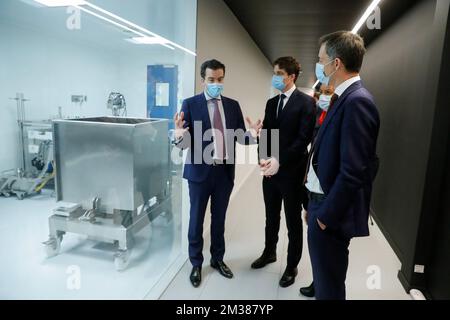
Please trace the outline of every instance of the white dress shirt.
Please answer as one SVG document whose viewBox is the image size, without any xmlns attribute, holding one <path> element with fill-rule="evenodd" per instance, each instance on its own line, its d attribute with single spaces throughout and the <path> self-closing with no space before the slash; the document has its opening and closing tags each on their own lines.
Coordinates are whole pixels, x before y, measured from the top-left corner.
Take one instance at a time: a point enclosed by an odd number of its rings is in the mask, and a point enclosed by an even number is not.
<svg viewBox="0 0 450 320">
<path fill-rule="evenodd" d="M 289 99 L 292 94 L 296 89 L 296 87 L 294 84 L 289 90 L 283 93 L 285 96 L 285 98 L 283 100 L 283 105 L 282 110 L 284 110 L 284 108 L 289 100 Z M 278 109 L 279 101 L 278 99 L 277 108 L 277 118 L 278 116 Z M 279 99 L 281 98 L 281 94 L 279 95 Z"/>
<path fill-rule="evenodd" d="M 224 132 L 225 153 L 224 158 L 227 161 L 228 157 L 227 138 L 226 129 L 227 131 L 225 117 L 221 96 L 220 96 L 216 98 L 218 106 L 222 121 Z M 214 113 L 215 105 L 213 101 L 211 100 L 215 98 L 213 98 L 208 95 L 205 90 L 204 94 L 207 101 L 208 110 L 211 124 L 211 128 L 214 129 L 213 125 L 214 123 Z M 217 155 L 216 157 L 217 144 L 215 136 L 215 130 L 212 130 L 212 133 L 214 141 L 214 152 L 213 159 L 219 160 L 218 159 Z"/>
<path fill-rule="evenodd" d="M 309 166 L 309 170 L 307 176 L 307 181 L 305 185 L 307 189 L 311 192 L 319 194 L 324 194 L 323 190 L 320 184 L 320 182 L 315 172 L 312 164 L 313 156 L 311 156 L 311 161 Z M 360 76 L 356 76 L 349 79 L 342 83 L 336 88 L 334 93 L 340 97 L 352 84 L 356 82 L 361 80 Z"/>
</svg>

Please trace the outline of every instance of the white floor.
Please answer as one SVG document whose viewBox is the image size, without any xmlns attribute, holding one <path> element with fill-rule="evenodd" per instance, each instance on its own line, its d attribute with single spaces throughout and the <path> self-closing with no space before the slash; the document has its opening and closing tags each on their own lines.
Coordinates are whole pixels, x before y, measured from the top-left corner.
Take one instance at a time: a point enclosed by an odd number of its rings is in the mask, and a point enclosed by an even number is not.
<svg viewBox="0 0 450 320">
<path fill-rule="evenodd" d="M 224 259 L 236 275 L 232 280 L 225 279 L 209 267 L 209 235 L 205 240 L 205 262 L 202 285 L 196 289 L 192 287 L 188 279 L 191 267 L 178 248 L 178 240 L 170 241 L 171 237 L 164 224 L 154 223 L 152 235 L 145 229 L 140 232 L 137 245 L 132 252 L 130 265 L 126 271 L 118 272 L 114 269 L 113 260 L 114 248 L 76 235 L 68 235 L 63 239 L 61 254 L 48 260 L 41 242 L 47 240 L 48 234 L 47 220 L 55 206 L 55 200 L 46 194 L 20 201 L 14 198 L 0 198 L 0 250 L 2 257 L 0 268 L 0 299 L 157 299 L 162 294 L 161 299 L 303 299 L 298 293 L 299 286 L 309 285 L 312 279 L 306 241 L 296 283 L 288 288 L 279 288 L 278 282 L 285 267 L 287 238 L 285 223 L 282 219 L 278 249 L 278 261 L 261 270 L 250 270 L 250 263 L 261 254 L 263 248 L 264 228 L 264 209 L 261 188 L 261 178 L 255 170 L 239 190 L 235 190 L 228 212 L 226 227 L 227 254 Z M 371 237 L 355 239 L 351 242 L 347 290 L 349 299 L 409 299 L 397 279 L 400 263 L 379 230 L 374 225 Z M 377 266 L 381 276 L 381 289 L 368 290 L 366 283 L 373 271 L 370 266 Z M 79 270 L 79 285 L 78 289 L 76 276 Z"/>
<path fill-rule="evenodd" d="M 287 288 L 279 287 L 278 282 L 286 265 L 287 238 L 284 218 L 281 223 L 280 238 L 278 246 L 278 261 L 261 270 L 251 270 L 250 265 L 260 254 L 263 248 L 264 238 L 264 209 L 261 186 L 261 178 L 256 170 L 245 183 L 239 191 L 234 193 L 228 212 L 226 226 L 226 239 L 227 249 L 225 260 L 236 276 L 231 280 L 223 277 L 208 266 L 209 257 L 209 235 L 205 240 L 203 279 L 200 288 L 193 288 L 189 281 L 189 274 L 192 266 L 187 262 L 162 295 L 161 299 L 270 299 L 307 299 L 299 295 L 299 288 L 310 284 L 312 277 L 307 247 L 305 238 L 303 256 L 299 266 L 299 274 L 294 285 Z M 347 299 L 364 299 L 409 300 L 410 296 L 404 291 L 397 277 L 397 273 L 400 268 L 399 261 L 375 224 L 371 229 L 371 236 L 352 240 L 350 248 L 350 262 L 347 279 Z M 379 283 L 374 277 L 379 274 Z M 303 234 L 306 238 L 306 225 Z"/>
<path fill-rule="evenodd" d="M 0 251 L 2 255 L 0 267 L 0 299 L 131 299 L 158 298 L 172 278 L 185 262 L 185 257 L 181 256 L 179 231 L 176 237 L 172 237 L 174 227 L 156 219 L 151 229 L 147 227 L 140 231 L 136 238 L 136 244 L 131 253 L 129 266 L 125 271 L 117 272 L 114 267 L 113 256 L 115 249 L 112 245 L 104 244 L 79 235 L 67 234 L 62 241 L 61 254 L 47 260 L 42 242 L 48 239 L 48 218 L 56 206 L 55 199 L 50 197 L 48 193 L 44 193 L 21 201 L 14 198 L 0 198 Z"/>
</svg>

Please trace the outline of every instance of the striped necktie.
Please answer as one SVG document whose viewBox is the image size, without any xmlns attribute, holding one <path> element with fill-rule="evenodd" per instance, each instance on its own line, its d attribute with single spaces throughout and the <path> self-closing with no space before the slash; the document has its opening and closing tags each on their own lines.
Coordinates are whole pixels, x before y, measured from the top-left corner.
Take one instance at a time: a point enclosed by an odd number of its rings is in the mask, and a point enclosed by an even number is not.
<svg viewBox="0 0 450 320">
<path fill-rule="evenodd" d="M 219 108 L 218 103 L 218 99 L 212 99 L 211 102 L 212 100 L 214 106 L 213 119 L 213 129 L 219 131 L 221 136 L 222 137 L 215 137 L 216 145 L 215 155 L 218 159 L 222 160 L 225 158 L 226 152 L 224 130 L 222 119 Z"/>
</svg>

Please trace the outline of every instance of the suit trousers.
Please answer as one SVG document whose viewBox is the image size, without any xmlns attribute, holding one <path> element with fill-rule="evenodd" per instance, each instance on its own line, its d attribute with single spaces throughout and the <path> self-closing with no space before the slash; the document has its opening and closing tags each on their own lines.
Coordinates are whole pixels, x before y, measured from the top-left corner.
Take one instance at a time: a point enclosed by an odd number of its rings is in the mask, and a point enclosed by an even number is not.
<svg viewBox="0 0 450 320">
<path fill-rule="evenodd" d="M 204 260 L 202 252 L 203 250 L 203 227 L 206 208 L 209 200 L 211 199 L 211 245 L 210 250 L 213 261 L 222 261 L 225 253 L 225 242 L 224 238 L 225 226 L 225 218 L 230 196 L 234 185 L 227 172 L 225 165 L 212 166 L 206 179 L 202 182 L 197 182 L 189 181 L 190 211 L 189 227 L 188 231 L 189 249 L 189 257 L 191 262 L 194 267 L 201 266 Z"/>
<path fill-rule="evenodd" d="M 348 265 L 348 260 L 350 239 L 342 235 L 339 230 L 327 228 L 323 231 L 317 222 L 317 218 L 314 213 L 320 205 L 320 202 L 310 200 L 308 210 L 308 246 L 312 267 L 316 300 L 345 300 L 346 294 L 345 282 Z"/>
<path fill-rule="evenodd" d="M 263 190 L 266 214 L 265 237 L 265 245 L 264 254 L 272 254 L 276 253 L 276 248 L 278 240 L 278 236 L 280 225 L 281 212 L 282 202 L 284 207 L 289 242 L 288 246 L 287 267 L 292 268 L 296 268 L 302 256 L 303 239 L 302 210 L 302 190 L 301 179 L 295 179 L 291 180 L 285 179 L 280 179 L 276 176 L 269 178 L 263 177 Z"/>
</svg>

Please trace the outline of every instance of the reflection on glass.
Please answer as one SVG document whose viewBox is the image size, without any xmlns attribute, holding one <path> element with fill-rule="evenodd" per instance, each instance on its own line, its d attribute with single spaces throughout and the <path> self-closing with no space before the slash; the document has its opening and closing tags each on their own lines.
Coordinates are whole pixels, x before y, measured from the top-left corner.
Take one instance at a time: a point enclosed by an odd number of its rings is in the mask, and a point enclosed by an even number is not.
<svg viewBox="0 0 450 320">
<path fill-rule="evenodd" d="M 181 165 L 172 163 L 170 156 L 173 147 L 171 143 L 172 111 L 179 110 L 182 99 L 193 94 L 195 55 L 179 48 L 195 48 L 196 0 L 139 1 L 131 7 L 118 0 L 88 1 L 78 7 L 69 7 L 62 0 L 59 6 L 49 8 L 44 1 L 24 0 L 1 0 L 0 8 L 0 80 L 6 112 L 0 119 L 3 136 L 19 138 L 5 140 L 2 148 L 5 152 L 0 159 L 0 213 L 18 213 L 0 221 L 0 250 L 10 261 L 0 267 L 0 298 L 45 299 L 141 299 L 148 295 L 157 296 L 152 290 L 170 268 L 182 264 L 182 196 Z M 171 111 L 166 114 L 148 119 L 148 66 L 176 66 L 177 75 L 168 81 L 158 81 L 153 101 Z M 125 105 L 111 103 L 111 92 L 126 97 L 126 114 L 117 107 Z M 145 30 L 149 30 L 176 43 L 151 40 Z M 128 41 L 139 36 L 136 32 L 142 32 L 148 41 Z M 8 186 L 8 192 L 2 192 L 2 186 Z M 104 18 L 88 13 L 87 9 Z M 114 108 L 120 111 L 111 116 Z M 9 97 L 22 97 L 12 101 Z M 36 180 L 41 171 L 43 176 Z"/>
</svg>

